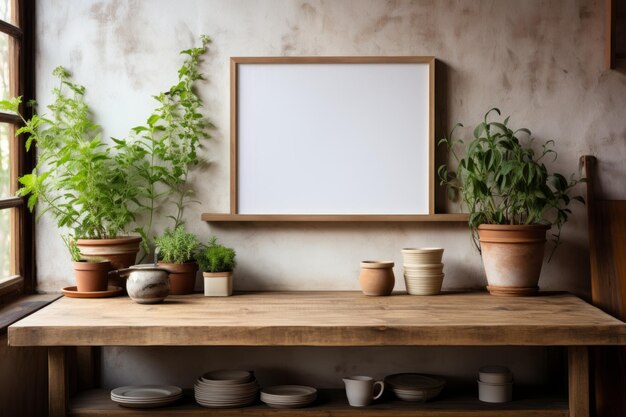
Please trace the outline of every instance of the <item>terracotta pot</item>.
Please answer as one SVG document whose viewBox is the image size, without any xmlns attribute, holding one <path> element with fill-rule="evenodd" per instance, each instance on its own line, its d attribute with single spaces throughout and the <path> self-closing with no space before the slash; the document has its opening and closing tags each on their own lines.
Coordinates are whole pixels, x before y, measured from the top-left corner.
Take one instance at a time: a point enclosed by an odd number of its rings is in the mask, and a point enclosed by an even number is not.
<svg viewBox="0 0 626 417">
<path fill-rule="evenodd" d="M 108 288 L 108 272 L 113 269 L 111 262 L 108 261 L 96 262 L 78 261 L 80 262 L 73 262 L 73 266 L 75 273 L 77 292 L 89 292 L 106 291 Z"/>
<path fill-rule="evenodd" d="M 203 272 L 204 284 L 204 296 L 231 296 L 233 291 L 233 274 L 232 270 L 227 272 L 219 272 L 213 273 L 207 272 Z"/>
<path fill-rule="evenodd" d="M 395 284 L 395 277 L 393 271 L 394 262 L 388 261 L 363 261 L 361 264 L 361 269 L 359 279 L 362 291 L 365 295 L 372 296 L 387 296 L 391 294 Z"/>
<path fill-rule="evenodd" d="M 170 295 L 181 295 L 190 294 L 194 292 L 196 280 L 196 276 L 198 269 L 198 264 L 194 261 L 192 262 L 188 262 L 181 264 L 158 262 L 158 266 L 169 271 L 170 289 Z"/>
<path fill-rule="evenodd" d="M 488 289 L 492 295 L 519 296 L 532 295 L 538 291 L 538 282 L 543 262 L 546 237 L 546 232 L 551 227 L 543 225 L 493 225 L 483 224 L 478 227 L 483 262 L 488 282 Z"/>
<path fill-rule="evenodd" d="M 113 265 L 114 269 L 123 269 L 135 264 L 137 255 L 139 251 L 139 245 L 141 241 L 141 237 L 130 236 L 125 237 L 119 237 L 111 239 L 78 239 L 76 242 L 82 256 L 87 257 L 103 257 L 110 261 Z"/>
</svg>

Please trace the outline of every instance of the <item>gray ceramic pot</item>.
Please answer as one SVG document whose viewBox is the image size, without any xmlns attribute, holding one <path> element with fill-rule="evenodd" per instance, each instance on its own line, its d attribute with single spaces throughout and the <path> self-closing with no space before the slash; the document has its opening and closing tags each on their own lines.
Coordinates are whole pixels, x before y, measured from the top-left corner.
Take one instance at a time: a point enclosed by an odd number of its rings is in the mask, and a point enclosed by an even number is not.
<svg viewBox="0 0 626 417">
<path fill-rule="evenodd" d="M 119 270 L 116 272 L 121 276 L 128 276 L 126 287 L 128 294 L 132 300 L 140 304 L 153 304 L 160 303 L 169 295 L 170 291 L 169 275 L 168 270 L 149 264 L 143 265 L 134 265 L 127 269 Z"/>
</svg>

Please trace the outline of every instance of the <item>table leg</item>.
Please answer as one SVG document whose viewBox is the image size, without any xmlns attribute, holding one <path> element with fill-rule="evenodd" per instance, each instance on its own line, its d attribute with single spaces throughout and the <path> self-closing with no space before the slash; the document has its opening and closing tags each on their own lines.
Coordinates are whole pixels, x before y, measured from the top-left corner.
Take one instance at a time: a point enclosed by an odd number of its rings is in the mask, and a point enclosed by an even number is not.
<svg viewBox="0 0 626 417">
<path fill-rule="evenodd" d="M 65 347 L 55 347 L 48 347 L 48 387 L 49 409 L 49 417 L 65 417 L 67 414 L 68 394 L 67 385 L 66 358 L 66 351 Z"/>
<path fill-rule="evenodd" d="M 568 349 L 568 369 L 569 391 L 569 405 L 570 417 L 589 417 L 590 413 L 589 388 L 589 358 L 587 346 L 570 346 Z"/>
</svg>

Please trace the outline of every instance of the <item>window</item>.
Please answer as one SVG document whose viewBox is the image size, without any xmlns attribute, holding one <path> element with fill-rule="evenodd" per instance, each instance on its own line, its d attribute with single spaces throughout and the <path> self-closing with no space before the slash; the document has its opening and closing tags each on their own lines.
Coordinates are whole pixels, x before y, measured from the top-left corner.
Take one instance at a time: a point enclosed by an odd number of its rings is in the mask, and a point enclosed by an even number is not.
<svg viewBox="0 0 626 417">
<path fill-rule="evenodd" d="M 24 173 L 31 171 L 34 163 L 34 151 L 25 152 L 23 138 L 15 138 L 15 131 L 20 127 L 20 118 L 14 114 L 0 112 L 0 301 L 4 300 L 20 293 L 34 292 L 33 217 L 28 211 L 23 198 L 14 196 L 18 187 L 17 178 Z M 24 103 L 33 98 L 34 80 L 34 0 L 0 0 L 0 100 L 22 95 Z M 28 116 L 28 109 L 23 108 L 22 113 Z"/>
</svg>

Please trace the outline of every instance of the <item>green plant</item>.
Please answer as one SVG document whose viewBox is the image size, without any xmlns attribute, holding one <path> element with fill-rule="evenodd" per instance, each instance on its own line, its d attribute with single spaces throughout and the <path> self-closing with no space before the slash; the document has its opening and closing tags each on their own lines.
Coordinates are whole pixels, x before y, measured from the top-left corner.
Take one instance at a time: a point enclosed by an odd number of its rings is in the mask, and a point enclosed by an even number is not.
<svg viewBox="0 0 626 417">
<path fill-rule="evenodd" d="M 184 50 L 180 53 L 188 56 L 179 70 L 177 83 L 166 91 L 154 96 L 160 106 L 148 118 L 145 125 L 133 127 L 130 140 L 114 139 L 117 149 L 127 156 L 123 164 L 132 170 L 141 183 L 138 203 L 148 211 L 146 225 L 135 229 L 144 239 L 144 251 L 149 252 L 154 215 L 157 208 L 168 203 L 175 205 L 175 215 L 166 216 L 173 220 L 173 230 L 183 225 L 183 214 L 185 206 L 193 200 L 193 190 L 187 180 L 191 169 L 202 162 L 198 155 L 198 151 L 202 146 L 201 140 L 211 138 L 208 130 L 214 128 L 213 124 L 199 113 L 203 103 L 195 91 L 196 81 L 204 79 L 198 67 L 210 41 L 209 37 L 201 36 L 201 47 Z"/>
<path fill-rule="evenodd" d="M 201 251 L 197 259 L 200 269 L 205 272 L 228 272 L 233 270 L 236 265 L 236 252 L 231 248 L 226 247 L 217 243 L 217 237 L 212 237 L 209 242 L 208 246 Z"/>
<path fill-rule="evenodd" d="M 52 74 L 60 80 L 59 86 L 53 89 L 54 101 L 48 107 L 50 116 L 35 114 L 28 121 L 21 116 L 24 124 L 15 134 L 28 134 L 26 145 L 27 152 L 35 142 L 38 152 L 38 161 L 32 173 L 20 177 L 19 181 L 22 186 L 18 191 L 19 196 L 28 196 L 27 206 L 32 211 L 38 202 L 42 208 L 37 218 L 49 211 L 60 228 L 71 229 L 70 235 L 64 240 L 73 254 L 72 249 L 68 243 L 77 238 L 103 238 L 114 237 L 123 232 L 136 215 L 137 207 L 134 203 L 138 190 L 129 179 L 124 167 L 119 165 L 100 136 L 100 126 L 93 122 L 90 110 L 84 99 L 85 87 L 70 81 L 70 73 L 62 67 L 57 67 Z M 21 97 L 0 102 L 0 109 L 19 113 Z"/>
<path fill-rule="evenodd" d="M 173 230 L 168 229 L 159 237 L 155 238 L 155 243 L 159 250 L 159 259 L 166 263 L 172 263 L 181 264 L 194 259 L 196 251 L 200 248 L 200 243 L 195 235 L 186 231 L 183 226 L 179 226 Z"/>
<path fill-rule="evenodd" d="M 463 203 L 468 209 L 470 214 L 469 223 L 475 241 L 477 227 L 481 224 L 543 224 L 556 226 L 556 231 L 553 235 L 555 247 L 559 244 L 562 226 L 566 222 L 571 211 L 568 207 L 571 200 L 585 201 L 581 196 L 570 197 L 570 192 L 575 185 L 584 180 L 571 175 L 569 180 L 559 173 L 549 173 L 542 160 L 549 155 L 557 158 L 553 140 L 546 141 L 537 155 L 531 147 L 521 144 L 520 137 L 526 137 L 530 145 L 533 140 L 530 130 L 523 128 L 513 130 L 508 126 L 509 116 L 503 122 L 489 121 L 489 115 L 494 112 L 501 116 L 500 109 L 492 108 L 485 114 L 482 122 L 477 125 L 473 132 L 473 138 L 465 147 L 465 157 L 459 157 L 455 149 L 457 145 L 465 145 L 463 141 L 453 139 L 454 131 L 463 124 L 455 125 L 448 138 L 441 139 L 438 145 L 445 144 L 449 152 L 458 164 L 456 172 L 450 170 L 446 164 L 439 166 L 438 173 L 442 185 L 447 186 L 451 197 L 460 194 Z"/>
<path fill-rule="evenodd" d="M 60 86 L 53 89 L 54 101 L 48 106 L 51 116 L 35 114 L 29 121 L 22 118 L 24 125 L 16 134 L 27 134 L 26 150 L 35 142 L 38 152 L 38 162 L 33 172 L 20 178 L 21 186 L 18 195 L 28 197 L 28 206 L 31 211 L 40 203 L 39 217 L 49 211 L 57 222 L 58 227 L 71 229 L 64 240 L 73 258 L 77 258 L 74 248 L 69 244 L 77 238 L 110 238 L 126 233 L 133 222 L 136 226 L 133 230 L 143 237 L 144 258 L 149 251 L 155 210 L 173 200 L 177 214 L 170 216 L 174 221 L 174 230 L 182 225 L 184 208 L 191 201 L 193 191 L 187 181 L 190 170 L 201 162 L 198 153 L 202 139 L 211 138 L 206 130 L 215 127 L 199 113 L 202 102 L 194 90 L 196 81 L 203 79 L 198 67 L 210 41 L 209 37 L 201 36 L 201 47 L 181 51 L 187 58 L 179 70 L 177 83 L 167 91 L 155 96 L 160 105 L 148 119 L 146 125 L 133 128 L 129 139 L 112 139 L 114 143 L 111 147 L 100 139 L 100 126 L 94 123 L 89 108 L 84 99 L 85 87 L 70 81 L 70 73 L 62 67 L 56 68 L 53 73 L 60 81 Z M 0 110 L 19 112 L 21 97 L 0 101 Z M 136 225 L 142 215 L 147 217 L 147 225 Z"/>
</svg>

